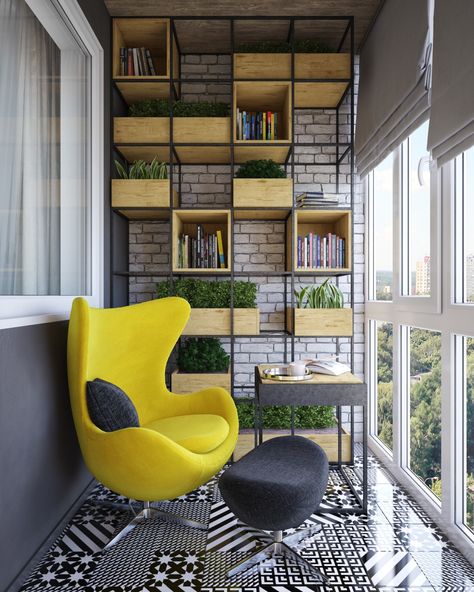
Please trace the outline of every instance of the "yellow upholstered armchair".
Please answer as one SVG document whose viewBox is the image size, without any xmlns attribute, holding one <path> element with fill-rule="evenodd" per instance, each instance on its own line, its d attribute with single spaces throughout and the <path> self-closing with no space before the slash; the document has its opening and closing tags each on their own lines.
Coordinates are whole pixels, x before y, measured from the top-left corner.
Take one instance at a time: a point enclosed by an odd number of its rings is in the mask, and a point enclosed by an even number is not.
<svg viewBox="0 0 474 592">
<path fill-rule="evenodd" d="M 73 303 L 68 333 L 68 374 L 71 405 L 79 442 L 86 465 L 97 480 L 113 491 L 127 497 L 144 502 L 143 510 L 122 533 L 127 532 L 137 523 L 160 511 L 151 507 L 149 502 L 172 499 L 184 494 L 205 483 L 223 467 L 233 452 L 238 436 L 238 419 L 235 405 L 229 393 L 221 388 L 213 387 L 188 395 L 176 395 L 167 390 L 165 379 L 165 368 L 169 357 L 188 320 L 190 312 L 189 304 L 181 298 L 171 297 L 121 308 L 107 309 L 90 308 L 85 298 L 76 298 Z M 140 426 L 104 432 L 94 424 L 89 415 L 86 396 L 87 382 L 98 378 L 115 384 L 127 394 L 137 410 Z M 107 546 L 116 542 L 123 534 L 119 533 Z M 204 526 L 184 520 L 190 526 Z"/>
</svg>

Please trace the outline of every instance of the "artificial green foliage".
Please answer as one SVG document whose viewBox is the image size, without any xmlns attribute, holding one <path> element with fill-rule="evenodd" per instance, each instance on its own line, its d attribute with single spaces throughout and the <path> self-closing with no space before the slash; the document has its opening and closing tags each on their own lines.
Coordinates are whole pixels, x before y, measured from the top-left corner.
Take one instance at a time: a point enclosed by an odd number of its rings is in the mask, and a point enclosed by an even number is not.
<svg viewBox="0 0 474 592">
<path fill-rule="evenodd" d="M 267 160 L 263 159 L 261 160 L 251 160 L 246 162 L 241 165 L 236 175 L 237 178 L 286 178 L 286 173 L 282 167 L 271 159 Z"/>
<path fill-rule="evenodd" d="M 150 99 L 146 100 L 142 100 L 129 106 L 129 115 L 133 117 L 168 117 L 170 113 L 169 99 Z"/>
<path fill-rule="evenodd" d="M 227 372 L 230 361 L 229 355 L 225 352 L 218 338 L 190 338 L 186 340 L 185 345 L 179 349 L 178 358 L 178 366 L 181 372 L 192 373 L 200 373 Z"/>
<path fill-rule="evenodd" d="M 344 297 L 339 287 L 332 283 L 330 283 L 328 278 L 320 286 L 307 286 L 299 290 L 294 290 L 297 308 L 313 308 L 317 309 L 326 308 L 343 308 L 344 304 Z"/>
<path fill-rule="evenodd" d="M 330 427 L 336 425 L 333 408 L 329 406 L 315 406 L 311 407 L 295 407 L 295 428 L 304 429 L 320 429 Z M 263 407 L 263 422 L 264 428 L 271 429 L 290 429 L 291 425 L 291 408 L 288 406 Z M 243 401 L 238 401 L 237 406 L 240 429 L 250 429 L 254 428 L 254 416 L 255 410 L 253 402 Z"/>
<path fill-rule="evenodd" d="M 172 284 L 168 281 L 159 282 L 157 285 L 157 296 L 160 298 L 171 296 L 178 296 L 187 300 L 192 308 L 230 308 L 231 281 L 208 281 L 191 278 L 176 279 Z M 255 283 L 240 281 L 234 282 L 234 308 L 256 308 L 257 287 Z"/>
<path fill-rule="evenodd" d="M 167 179 L 168 177 L 167 164 L 163 162 L 159 162 L 155 157 L 152 162 L 148 164 L 142 160 L 135 160 L 130 166 L 128 172 L 119 161 L 115 160 L 115 165 L 120 178 L 125 179 L 132 179 L 136 180 L 145 179 Z"/>
<path fill-rule="evenodd" d="M 185 102 L 180 100 L 173 103 L 173 117 L 227 117 L 229 114 L 229 105 L 225 103 L 199 102 Z M 149 99 L 132 104 L 129 108 L 129 115 L 133 117 L 169 117 L 170 113 L 170 104 L 168 99 Z"/>
<path fill-rule="evenodd" d="M 229 105 L 225 103 L 201 102 L 193 102 L 193 103 L 181 101 L 176 101 L 173 106 L 173 117 L 225 117 L 229 116 Z"/>
<path fill-rule="evenodd" d="M 242 44 L 238 48 L 238 53 L 291 53 L 291 44 L 286 42 L 259 41 L 261 42 L 246 43 Z M 335 51 L 324 43 L 309 39 L 302 40 L 296 40 L 294 44 L 295 53 L 332 53 Z"/>
</svg>

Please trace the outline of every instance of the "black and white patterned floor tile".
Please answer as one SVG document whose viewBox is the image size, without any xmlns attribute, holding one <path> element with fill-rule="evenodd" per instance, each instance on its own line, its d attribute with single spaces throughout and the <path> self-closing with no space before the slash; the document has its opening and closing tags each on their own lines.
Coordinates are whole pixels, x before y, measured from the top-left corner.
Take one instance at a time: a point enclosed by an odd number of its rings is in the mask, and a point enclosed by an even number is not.
<svg viewBox="0 0 474 592">
<path fill-rule="evenodd" d="M 318 534 L 298 545 L 298 552 L 330 580 L 324 587 L 316 577 L 297 564 L 279 557 L 272 566 L 265 564 L 253 568 L 229 581 L 226 574 L 229 568 L 269 540 L 269 536 L 240 523 L 223 502 L 218 489 L 218 476 L 189 494 L 154 506 L 209 525 L 206 532 L 155 519 L 137 527 L 108 552 L 101 552 L 107 541 L 130 520 L 133 514 L 98 504 L 104 502 L 128 504 L 127 500 L 98 485 L 22 588 L 21 592 L 369 592 L 474 592 L 474 570 L 454 548 L 424 512 L 372 456 L 369 463 L 369 499 L 367 515 L 318 513 L 310 517 L 300 529 L 317 523 L 322 527 Z M 356 498 L 337 468 L 332 468 L 323 508 L 343 507 L 349 509 L 357 507 Z M 361 461 L 356 457 L 355 467 L 346 471 L 356 491 L 360 492 Z"/>
</svg>

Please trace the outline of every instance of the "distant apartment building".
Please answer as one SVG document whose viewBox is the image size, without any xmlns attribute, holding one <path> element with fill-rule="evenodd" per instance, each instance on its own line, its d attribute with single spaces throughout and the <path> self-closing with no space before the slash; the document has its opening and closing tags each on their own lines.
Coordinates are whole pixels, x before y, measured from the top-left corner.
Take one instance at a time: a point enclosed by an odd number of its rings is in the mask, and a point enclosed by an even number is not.
<svg viewBox="0 0 474 592">
<path fill-rule="evenodd" d="M 416 295 L 426 295 L 430 293 L 430 256 L 425 256 L 422 261 L 417 261 L 416 264 L 415 292 Z"/>
<path fill-rule="evenodd" d="M 466 297 L 467 301 L 474 302 L 474 253 L 466 256 L 466 276 L 465 280 L 466 292 Z"/>
</svg>

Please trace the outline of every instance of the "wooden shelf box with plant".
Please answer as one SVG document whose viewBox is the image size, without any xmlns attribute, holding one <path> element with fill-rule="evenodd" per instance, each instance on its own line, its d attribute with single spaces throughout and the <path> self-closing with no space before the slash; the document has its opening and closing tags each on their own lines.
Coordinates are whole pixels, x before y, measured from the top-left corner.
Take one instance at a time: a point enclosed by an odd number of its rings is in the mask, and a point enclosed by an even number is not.
<svg viewBox="0 0 474 592">
<path fill-rule="evenodd" d="M 337 424 L 334 414 L 334 408 L 327 406 L 304 406 L 295 408 L 294 418 L 295 432 L 300 435 L 312 440 L 324 449 L 330 462 L 338 462 L 338 445 Z M 255 408 L 253 402 L 242 399 L 236 402 L 239 418 L 240 431 L 237 445 L 234 454 L 234 460 L 238 460 L 247 453 L 254 448 L 254 422 Z M 290 433 L 291 425 L 291 411 L 289 406 L 271 406 L 263 408 L 264 441 Z M 341 443 L 341 462 L 351 462 L 351 436 L 343 428 Z"/>
<path fill-rule="evenodd" d="M 255 160 L 247 162 L 240 166 L 235 178 L 233 180 L 234 187 L 233 190 L 234 208 L 282 208 L 291 209 L 293 200 L 293 182 L 291 178 L 287 178 L 285 171 L 280 165 L 271 160 Z"/>
<path fill-rule="evenodd" d="M 231 390 L 230 358 L 223 348 L 219 340 L 215 338 L 210 337 L 206 338 L 188 338 L 183 346 L 178 349 L 178 368 L 171 374 L 171 390 L 176 393 L 189 393 L 210 387 L 221 387 L 229 391 Z"/>
<path fill-rule="evenodd" d="M 232 311 L 230 307 L 231 281 L 208 281 L 191 278 L 184 278 L 173 281 L 172 285 L 169 281 L 158 282 L 157 287 L 157 297 L 179 296 L 187 300 L 191 307 L 191 316 L 182 334 L 188 336 L 225 336 L 231 334 L 231 317 Z M 234 318 L 234 335 L 258 335 L 260 331 L 260 321 L 259 310 L 256 303 L 257 287 L 255 283 L 243 281 L 233 281 L 234 307 L 233 312 Z"/>
<path fill-rule="evenodd" d="M 348 86 L 351 75 L 350 54 L 334 52 L 331 48 L 324 44 L 311 40 L 304 39 L 295 41 L 295 108 L 331 108 L 337 106 Z M 234 75 L 236 79 L 252 80 L 291 79 L 291 44 L 285 43 L 263 42 L 243 44 L 234 55 Z M 311 82 L 312 78 L 318 82 Z"/>
<path fill-rule="evenodd" d="M 162 210 L 178 206 L 178 197 L 176 191 L 170 192 L 170 182 L 168 178 L 168 165 L 155 159 L 149 165 L 142 160 L 136 161 L 126 168 L 118 161 L 114 162 L 120 178 L 112 180 L 112 208 L 116 210 L 129 219 L 137 219 L 149 215 L 154 218 L 158 217 L 158 212 L 146 213 L 147 209 Z M 169 212 L 163 212 L 163 217 L 169 217 Z"/>
<path fill-rule="evenodd" d="M 293 269 L 297 272 L 303 274 L 323 274 L 333 273 L 343 275 L 351 272 L 352 260 L 352 221 L 351 210 L 345 209 L 322 209 L 318 210 L 301 208 L 296 210 L 293 216 L 288 218 L 286 237 L 287 242 L 286 257 L 287 271 Z M 311 254 L 307 253 L 306 264 L 301 249 L 306 236 L 311 242 Z M 327 246 L 326 254 L 322 253 L 325 238 Z M 293 241 L 293 262 L 291 258 L 291 241 Z M 333 247 L 333 239 L 337 248 L 338 244 L 340 249 L 336 252 Z M 342 243 L 338 243 L 334 237 L 342 239 Z M 329 241 L 331 241 L 331 251 L 329 254 Z M 316 245 L 314 241 L 319 237 L 319 241 Z M 319 256 L 315 253 L 319 250 Z M 317 261 L 317 265 L 312 264 Z"/>
<path fill-rule="evenodd" d="M 296 336 L 331 337 L 349 337 L 353 334 L 352 309 L 344 307 L 344 298 L 340 289 L 327 278 L 320 286 L 307 286 L 299 290 L 295 290 L 295 298 L 296 308 L 286 307 L 286 317 L 287 329 Z"/>
</svg>

